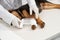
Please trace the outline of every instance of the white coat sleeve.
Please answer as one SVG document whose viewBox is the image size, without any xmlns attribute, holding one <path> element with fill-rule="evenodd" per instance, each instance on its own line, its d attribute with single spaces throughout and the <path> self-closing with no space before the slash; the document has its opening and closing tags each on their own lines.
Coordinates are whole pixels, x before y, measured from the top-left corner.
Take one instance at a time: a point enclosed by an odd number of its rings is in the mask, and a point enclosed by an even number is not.
<svg viewBox="0 0 60 40">
<path fill-rule="evenodd" d="M 9 13 L 6 9 L 5 10 L 1 4 L 0 7 L 0 18 L 1 18 L 7 23 L 10 25 L 13 18 L 11 13 Z"/>
</svg>

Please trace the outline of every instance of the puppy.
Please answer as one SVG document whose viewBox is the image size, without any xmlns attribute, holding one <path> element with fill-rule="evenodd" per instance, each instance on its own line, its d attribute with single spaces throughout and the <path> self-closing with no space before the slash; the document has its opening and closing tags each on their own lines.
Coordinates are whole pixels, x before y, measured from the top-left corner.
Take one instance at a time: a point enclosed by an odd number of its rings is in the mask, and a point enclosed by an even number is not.
<svg viewBox="0 0 60 40">
<path fill-rule="evenodd" d="M 32 15 L 30 15 L 30 9 L 28 4 L 26 4 L 17 9 L 9 12 L 11 12 L 11 13 L 20 19 L 27 18 L 35 18 L 35 19 L 37 23 L 40 27 L 40 28 L 44 28 L 45 23 L 40 19 L 40 18 L 39 16 L 36 20 L 36 17 L 34 16 L 36 16 L 34 11 L 32 11 Z M 39 9 L 40 13 L 42 10 L 49 9 L 53 9 L 57 8 L 60 9 L 60 5 L 58 4 L 54 4 L 49 2 L 45 0 L 35 0 L 36 4 Z M 32 29 L 35 29 L 35 26 L 33 26 Z"/>
<path fill-rule="evenodd" d="M 21 20 L 21 19 L 26 18 L 34 18 L 39 26 L 41 27 L 39 28 L 44 28 L 45 23 L 40 19 L 40 17 L 37 18 L 39 19 L 36 19 L 34 11 L 32 11 L 32 15 L 30 15 L 29 5 L 27 4 L 25 5 L 24 5 L 19 8 L 15 10 L 11 11 L 10 12 Z M 33 24 L 32 27 L 33 30 L 36 29 L 36 28 Z"/>
</svg>

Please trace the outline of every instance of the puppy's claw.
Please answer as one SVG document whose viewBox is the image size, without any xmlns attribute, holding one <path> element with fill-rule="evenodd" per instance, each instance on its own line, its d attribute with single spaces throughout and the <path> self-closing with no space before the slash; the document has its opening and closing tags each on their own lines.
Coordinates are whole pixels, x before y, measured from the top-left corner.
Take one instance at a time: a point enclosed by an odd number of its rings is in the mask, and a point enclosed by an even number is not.
<svg viewBox="0 0 60 40">
<path fill-rule="evenodd" d="M 40 23 L 41 28 L 44 28 L 45 24 L 45 22 L 41 22 L 41 25 Z"/>
</svg>

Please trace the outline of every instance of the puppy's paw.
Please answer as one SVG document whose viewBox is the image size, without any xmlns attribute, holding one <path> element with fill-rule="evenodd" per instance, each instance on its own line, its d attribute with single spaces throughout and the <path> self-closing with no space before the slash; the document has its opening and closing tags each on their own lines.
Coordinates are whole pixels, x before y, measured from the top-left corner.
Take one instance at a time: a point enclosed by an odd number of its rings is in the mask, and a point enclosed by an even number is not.
<svg viewBox="0 0 60 40">
<path fill-rule="evenodd" d="M 33 24 L 31 28 L 33 29 L 31 30 L 33 30 L 37 29 L 36 28 L 35 24 L 34 26 Z"/>
<path fill-rule="evenodd" d="M 44 28 L 45 24 L 45 22 L 41 22 L 40 25 L 41 28 Z"/>
</svg>

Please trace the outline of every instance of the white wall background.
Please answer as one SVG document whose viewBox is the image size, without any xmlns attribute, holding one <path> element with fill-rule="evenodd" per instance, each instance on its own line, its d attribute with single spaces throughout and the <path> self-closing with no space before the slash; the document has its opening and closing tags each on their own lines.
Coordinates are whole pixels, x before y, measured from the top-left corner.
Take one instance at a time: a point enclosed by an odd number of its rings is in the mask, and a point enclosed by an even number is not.
<svg viewBox="0 0 60 40">
<path fill-rule="evenodd" d="M 46 0 L 55 4 L 60 4 L 60 0 Z"/>
</svg>

